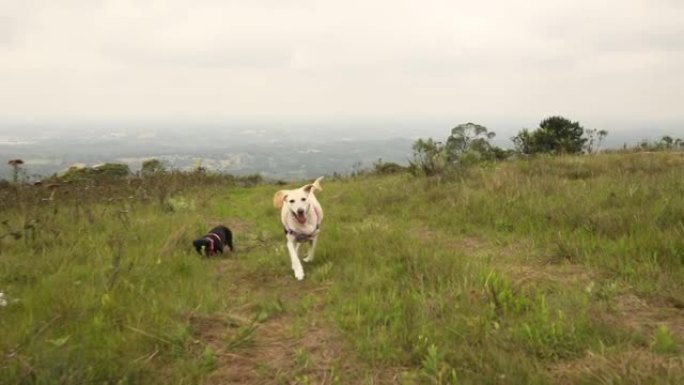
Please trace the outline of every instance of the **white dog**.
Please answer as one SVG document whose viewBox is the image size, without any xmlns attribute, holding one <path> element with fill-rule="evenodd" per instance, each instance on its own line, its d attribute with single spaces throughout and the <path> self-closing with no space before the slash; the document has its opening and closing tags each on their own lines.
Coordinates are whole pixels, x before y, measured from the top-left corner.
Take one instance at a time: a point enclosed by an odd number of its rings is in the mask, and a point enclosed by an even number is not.
<svg viewBox="0 0 684 385">
<path fill-rule="evenodd" d="M 281 219 L 287 239 L 287 246 L 291 260 L 291 265 L 296 279 L 300 280 L 304 279 L 304 271 L 298 255 L 298 250 L 301 243 L 310 242 L 310 247 L 307 256 L 303 259 L 304 263 L 313 261 L 317 238 L 323 218 L 323 211 L 321 206 L 314 194 L 314 190 L 322 190 L 320 182 L 324 177 L 320 177 L 311 183 L 294 190 L 280 190 L 274 194 L 274 206 L 281 209 Z"/>
</svg>

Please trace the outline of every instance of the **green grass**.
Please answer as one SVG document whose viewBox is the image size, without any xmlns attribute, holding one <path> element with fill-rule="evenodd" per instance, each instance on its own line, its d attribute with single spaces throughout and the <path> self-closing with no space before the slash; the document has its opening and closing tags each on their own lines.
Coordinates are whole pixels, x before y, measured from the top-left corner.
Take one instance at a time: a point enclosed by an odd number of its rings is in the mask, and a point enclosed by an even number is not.
<svg viewBox="0 0 684 385">
<path fill-rule="evenodd" d="M 306 279 L 298 283 L 292 275 L 277 210 L 271 207 L 272 194 L 281 186 L 238 187 L 217 183 L 200 187 L 144 185 L 130 198 L 117 200 L 116 188 L 81 202 L 57 194 L 54 200 L 37 203 L 46 190 L 28 192 L 0 215 L 22 239 L 0 239 L 0 288 L 10 303 L 0 309 L 0 378 L 7 383 L 162 383 L 166 384 L 225 383 L 544 384 L 548 383 L 671 384 L 684 382 L 684 156 L 679 153 L 637 153 L 574 157 L 542 157 L 474 167 L 448 179 L 421 179 L 402 174 L 325 180 L 319 197 L 326 216 L 314 263 L 305 265 Z M 225 223 L 234 230 L 237 252 L 225 258 L 200 259 L 189 244 L 215 223 Z"/>
</svg>

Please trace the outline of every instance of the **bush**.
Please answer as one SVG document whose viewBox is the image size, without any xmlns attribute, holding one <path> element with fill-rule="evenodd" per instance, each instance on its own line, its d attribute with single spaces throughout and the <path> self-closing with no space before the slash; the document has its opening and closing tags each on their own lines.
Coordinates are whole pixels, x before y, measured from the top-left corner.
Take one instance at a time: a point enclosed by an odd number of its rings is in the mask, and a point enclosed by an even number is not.
<svg viewBox="0 0 684 385">
<path fill-rule="evenodd" d="M 385 175 L 399 173 L 407 170 L 407 168 L 393 162 L 383 162 L 382 159 L 378 159 L 378 160 L 373 166 L 373 172 L 377 174 Z"/>
<path fill-rule="evenodd" d="M 119 179 L 127 177 L 132 174 L 128 165 L 115 163 L 106 163 L 91 168 L 87 167 L 70 167 L 59 179 L 60 181 L 69 182 L 80 182 L 96 180 Z"/>
<path fill-rule="evenodd" d="M 149 175 L 154 174 L 166 172 L 166 168 L 161 160 L 153 158 L 143 161 L 141 171 L 142 175 Z"/>
</svg>

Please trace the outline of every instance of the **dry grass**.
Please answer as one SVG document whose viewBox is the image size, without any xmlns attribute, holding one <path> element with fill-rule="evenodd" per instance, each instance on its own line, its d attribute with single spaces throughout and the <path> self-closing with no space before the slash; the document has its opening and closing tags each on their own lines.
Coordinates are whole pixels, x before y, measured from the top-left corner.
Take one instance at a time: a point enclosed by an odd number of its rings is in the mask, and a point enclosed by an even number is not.
<svg viewBox="0 0 684 385">
<path fill-rule="evenodd" d="M 572 361 L 559 363 L 550 367 L 550 371 L 554 378 L 554 383 L 561 384 L 644 384 L 665 383 L 667 382 L 658 382 L 657 377 L 670 378 L 674 382 L 668 382 L 674 384 L 684 379 L 684 357 L 670 357 L 659 355 L 645 349 L 634 350 L 617 352 L 606 352 L 602 354 L 591 352 L 587 352 L 584 357 Z"/>
</svg>

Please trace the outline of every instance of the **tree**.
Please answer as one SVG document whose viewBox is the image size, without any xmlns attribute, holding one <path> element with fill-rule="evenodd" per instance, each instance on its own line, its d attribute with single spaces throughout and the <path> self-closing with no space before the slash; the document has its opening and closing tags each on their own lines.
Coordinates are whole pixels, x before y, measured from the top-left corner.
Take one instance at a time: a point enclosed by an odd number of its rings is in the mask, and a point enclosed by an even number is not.
<svg viewBox="0 0 684 385">
<path fill-rule="evenodd" d="M 25 173 L 22 167 L 24 163 L 25 162 L 21 159 L 13 159 L 7 162 L 13 169 L 13 182 L 15 185 L 19 183 L 20 179 L 20 176 Z"/>
<path fill-rule="evenodd" d="M 439 174 L 445 171 L 448 163 L 446 150 L 443 143 L 435 141 L 431 138 L 425 139 L 418 139 L 413 145 L 413 160 L 409 162 L 409 170 L 414 175 L 423 175 L 430 176 Z"/>
<path fill-rule="evenodd" d="M 521 131 L 515 137 L 511 138 L 514 144 L 515 150 L 523 154 L 529 154 L 533 153 L 534 145 L 533 140 L 534 142 L 534 135 L 526 128 Z"/>
<path fill-rule="evenodd" d="M 495 136 L 495 132 L 489 132 L 485 126 L 469 122 L 457 126 L 452 129 L 451 134 L 447 139 L 446 145 L 446 149 L 448 156 L 448 160 L 452 163 L 458 162 L 460 157 L 470 151 L 478 152 L 481 157 L 488 158 L 493 155 L 491 146 L 489 140 Z"/>
<path fill-rule="evenodd" d="M 582 152 L 588 139 L 583 137 L 584 133 L 584 128 L 577 122 L 573 122 L 561 116 L 552 116 L 543 120 L 535 131 L 529 132 L 526 128 L 512 139 L 515 145 L 521 152 L 526 154 L 543 153 L 550 153 L 554 154 L 567 153 L 574 154 Z"/>
<path fill-rule="evenodd" d="M 606 130 L 588 129 L 585 132 L 587 136 L 587 141 L 585 147 L 587 153 L 591 154 L 599 151 L 604 140 L 608 133 Z"/>
</svg>

